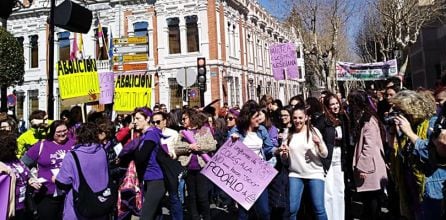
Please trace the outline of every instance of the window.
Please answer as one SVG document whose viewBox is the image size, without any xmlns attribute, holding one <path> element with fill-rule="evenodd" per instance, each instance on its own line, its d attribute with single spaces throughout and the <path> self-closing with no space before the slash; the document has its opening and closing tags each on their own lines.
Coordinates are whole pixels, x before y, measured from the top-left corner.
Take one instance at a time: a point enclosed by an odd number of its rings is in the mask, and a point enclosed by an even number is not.
<svg viewBox="0 0 446 220">
<path fill-rule="evenodd" d="M 232 54 L 235 58 L 236 56 L 236 43 L 237 45 L 236 40 L 236 28 L 234 24 L 232 27 L 233 28 L 232 33 L 232 43 L 233 41 L 232 50 L 233 54 Z"/>
<path fill-rule="evenodd" d="M 249 33 L 248 35 L 248 52 L 249 62 L 252 62 L 250 63 L 254 62 L 253 46 L 252 43 L 251 35 Z"/>
<path fill-rule="evenodd" d="M 60 32 L 62 33 L 58 33 L 59 49 L 59 60 L 69 60 L 70 58 L 70 41 L 69 36 L 70 38 L 70 32 Z"/>
<path fill-rule="evenodd" d="M 16 110 L 17 118 L 19 119 L 23 118 L 24 104 L 25 96 L 24 92 L 20 90 L 16 92 L 17 99 Z"/>
<path fill-rule="evenodd" d="M 258 41 L 257 39 L 257 45 L 256 43 L 257 49 L 257 54 L 256 52 L 257 61 L 257 65 L 261 66 L 263 65 L 262 62 L 262 46 L 259 39 Z"/>
<path fill-rule="evenodd" d="M 134 35 L 137 36 L 148 36 L 148 32 L 147 27 L 148 29 L 148 23 L 146 22 L 137 22 L 133 24 L 134 26 Z"/>
<path fill-rule="evenodd" d="M 188 52 L 195 52 L 199 51 L 199 45 L 198 26 L 197 24 L 198 18 L 196 15 L 191 15 L 193 16 L 186 16 L 185 18 L 186 22 L 187 36 L 187 42 Z"/>
<path fill-rule="evenodd" d="M 176 54 L 181 53 L 181 44 L 180 35 L 179 22 L 179 18 L 168 18 L 167 21 L 168 25 L 169 49 L 169 54 Z"/>
<path fill-rule="evenodd" d="M 102 38 L 98 32 L 98 28 L 95 29 L 96 43 L 96 58 L 99 60 L 108 60 L 108 28 L 104 27 L 102 27 Z"/>
<path fill-rule="evenodd" d="M 270 66 L 270 57 L 268 51 L 268 45 L 266 42 L 264 45 L 264 61 L 266 68 L 269 68 Z"/>
<path fill-rule="evenodd" d="M 38 35 L 33 35 L 29 37 L 30 45 L 30 57 L 31 63 L 30 61 L 31 68 L 37 68 L 38 66 Z"/>
<path fill-rule="evenodd" d="M 33 111 L 38 110 L 39 110 L 39 103 L 38 94 L 38 90 L 30 90 L 28 91 L 29 101 L 29 110 L 28 115 L 30 115 Z"/>
<path fill-rule="evenodd" d="M 23 47 L 24 37 L 16 37 L 16 39 L 23 49 Z"/>
<path fill-rule="evenodd" d="M 232 55 L 232 44 L 231 40 L 232 42 L 231 29 L 231 25 L 228 21 L 227 34 L 226 40 L 227 39 L 229 53 L 228 53 L 231 57 Z"/>
</svg>

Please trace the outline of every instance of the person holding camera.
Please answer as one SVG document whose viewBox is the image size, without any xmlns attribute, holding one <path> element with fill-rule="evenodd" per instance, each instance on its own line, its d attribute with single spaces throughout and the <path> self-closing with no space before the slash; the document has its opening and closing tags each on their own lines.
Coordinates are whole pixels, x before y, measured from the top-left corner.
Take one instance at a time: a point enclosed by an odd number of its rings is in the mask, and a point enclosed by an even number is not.
<svg viewBox="0 0 446 220">
<path fill-rule="evenodd" d="M 404 90 L 395 95 L 390 101 L 393 103 L 393 113 L 389 115 L 388 121 L 393 120 L 393 129 L 391 141 L 392 151 L 390 159 L 391 163 L 391 169 L 399 195 L 401 216 L 410 219 L 414 217 L 421 219 L 427 214 L 426 209 L 430 212 L 434 212 L 433 207 L 427 207 L 421 203 L 426 203 L 426 199 L 437 197 L 436 193 L 432 189 L 435 179 L 430 176 L 426 177 L 424 170 L 426 164 L 422 157 L 422 153 L 426 151 L 429 143 L 429 137 L 432 133 L 433 127 L 436 120 L 435 111 L 435 102 L 431 93 L 427 91 L 419 92 Z"/>
</svg>

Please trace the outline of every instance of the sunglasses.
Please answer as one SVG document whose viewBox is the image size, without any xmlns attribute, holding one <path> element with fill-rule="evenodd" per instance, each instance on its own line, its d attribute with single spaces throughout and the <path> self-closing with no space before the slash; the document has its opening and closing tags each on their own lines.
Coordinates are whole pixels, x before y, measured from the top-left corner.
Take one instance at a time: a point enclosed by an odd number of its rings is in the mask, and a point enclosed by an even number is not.
<svg viewBox="0 0 446 220">
<path fill-rule="evenodd" d="M 155 120 L 157 121 L 152 121 L 152 124 L 160 125 L 161 124 L 161 120 Z"/>
<path fill-rule="evenodd" d="M 234 117 L 227 117 L 227 120 L 231 121 L 235 119 Z"/>
</svg>

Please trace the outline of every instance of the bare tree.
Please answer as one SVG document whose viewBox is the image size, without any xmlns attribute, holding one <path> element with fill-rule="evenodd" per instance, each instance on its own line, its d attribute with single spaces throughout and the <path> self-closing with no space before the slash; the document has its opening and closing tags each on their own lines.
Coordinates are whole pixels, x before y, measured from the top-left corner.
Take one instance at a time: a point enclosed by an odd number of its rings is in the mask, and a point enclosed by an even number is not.
<svg viewBox="0 0 446 220">
<path fill-rule="evenodd" d="M 304 47 L 305 68 L 309 77 L 313 77 L 321 79 L 325 79 L 328 90 L 333 91 L 336 89 L 335 73 L 335 65 L 337 60 L 348 58 L 340 56 L 348 56 L 348 43 L 346 39 L 346 24 L 353 11 L 354 7 L 353 1 L 347 0 L 285 0 L 286 4 L 293 7 L 285 21 L 285 25 L 293 29 L 297 37 L 302 40 Z M 325 75 L 327 71 L 328 68 L 328 75 Z"/>
<path fill-rule="evenodd" d="M 378 61 L 384 61 L 396 57 L 395 51 L 401 51 L 400 61 L 401 65 L 399 71 L 402 76 L 405 73 L 408 65 L 409 49 L 417 40 L 422 28 L 435 22 L 445 17 L 446 11 L 446 0 L 369 0 L 368 7 L 371 15 L 364 18 L 363 25 L 356 38 L 356 53 L 366 61 L 370 59 L 370 52 L 376 53 L 374 57 Z"/>
</svg>

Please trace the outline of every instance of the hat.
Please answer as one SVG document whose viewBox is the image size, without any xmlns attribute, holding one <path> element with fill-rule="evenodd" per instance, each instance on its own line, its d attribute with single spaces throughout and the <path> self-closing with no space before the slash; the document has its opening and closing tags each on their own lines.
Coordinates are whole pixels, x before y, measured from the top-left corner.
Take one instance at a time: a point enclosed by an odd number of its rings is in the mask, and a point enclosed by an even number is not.
<svg viewBox="0 0 446 220">
<path fill-rule="evenodd" d="M 229 113 L 237 117 L 239 117 L 240 112 L 235 108 L 230 108 L 232 109 L 229 109 L 228 113 Z"/>
</svg>

